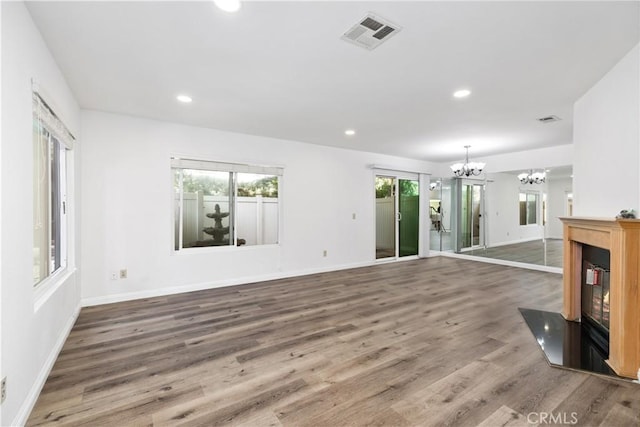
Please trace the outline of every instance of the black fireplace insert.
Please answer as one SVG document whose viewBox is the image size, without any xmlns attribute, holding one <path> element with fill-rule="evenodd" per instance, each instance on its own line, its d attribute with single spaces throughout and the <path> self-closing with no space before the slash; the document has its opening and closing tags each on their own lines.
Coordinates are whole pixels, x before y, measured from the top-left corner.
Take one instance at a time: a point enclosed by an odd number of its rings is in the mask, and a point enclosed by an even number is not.
<svg viewBox="0 0 640 427">
<path fill-rule="evenodd" d="M 588 245 L 583 245 L 582 250 L 581 304 L 581 319 L 585 331 L 590 337 L 608 356 L 609 345 L 610 308 L 609 304 L 610 288 L 610 254 L 608 250 Z"/>
</svg>

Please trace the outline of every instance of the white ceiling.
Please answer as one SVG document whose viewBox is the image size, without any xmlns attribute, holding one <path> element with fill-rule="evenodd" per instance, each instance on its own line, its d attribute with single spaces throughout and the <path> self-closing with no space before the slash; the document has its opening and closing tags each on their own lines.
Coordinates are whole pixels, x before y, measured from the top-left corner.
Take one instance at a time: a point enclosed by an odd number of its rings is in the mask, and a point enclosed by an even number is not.
<svg viewBox="0 0 640 427">
<path fill-rule="evenodd" d="M 464 145 L 471 145 L 470 157 L 476 157 L 572 143 L 572 105 L 640 40 L 640 2 L 544 2 L 322 1 L 245 1 L 237 14 L 224 13 L 208 2 L 28 2 L 29 11 L 82 107 L 238 132 L 442 162 L 464 158 Z M 370 11 L 399 25 L 404 29 L 374 51 L 368 51 L 340 40 L 341 36 Z M 471 97 L 455 100 L 451 93 L 460 88 L 472 89 Z M 179 104 L 174 97 L 180 92 L 193 96 L 193 104 Z M 563 120 L 541 125 L 536 118 L 554 114 Z M 346 128 L 357 129 L 354 137 L 343 135 Z"/>
</svg>

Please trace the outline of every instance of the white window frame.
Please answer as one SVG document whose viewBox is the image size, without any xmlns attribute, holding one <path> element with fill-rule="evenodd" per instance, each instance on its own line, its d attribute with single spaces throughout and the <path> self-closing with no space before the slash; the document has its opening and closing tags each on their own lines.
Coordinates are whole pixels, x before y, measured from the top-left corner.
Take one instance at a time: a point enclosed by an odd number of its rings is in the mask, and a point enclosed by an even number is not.
<svg viewBox="0 0 640 427">
<path fill-rule="evenodd" d="M 68 193 L 70 188 L 68 169 L 71 156 L 70 155 L 75 139 L 62 122 L 40 95 L 37 91 L 33 91 L 33 112 L 34 140 L 32 144 L 34 151 L 33 159 L 34 177 L 33 189 L 34 193 L 33 220 L 33 231 L 34 235 L 32 239 L 34 249 L 33 270 L 45 260 L 46 268 L 41 268 L 38 274 L 33 274 L 33 287 L 39 293 L 45 292 L 63 275 L 68 272 L 70 238 Z M 59 239 L 55 242 L 57 257 L 53 257 L 53 240 L 51 225 L 55 217 L 55 227 L 59 232 Z M 57 159 L 57 187 L 52 186 L 52 159 Z M 42 188 L 37 185 L 37 178 L 46 179 L 45 191 L 49 194 L 38 196 L 37 192 Z M 43 233 L 41 244 L 36 246 L 36 236 L 38 232 Z M 40 253 L 43 244 L 48 249 L 44 259 Z M 55 189 L 57 197 L 57 206 L 53 206 L 52 197 Z M 46 152 L 37 152 L 43 148 Z M 47 204 L 46 208 L 40 202 Z M 50 226 L 39 225 L 46 223 Z M 36 263 L 36 256 L 40 258 Z"/>
<path fill-rule="evenodd" d="M 200 252 L 208 250 L 228 250 L 232 248 L 236 249 L 257 248 L 280 245 L 282 232 L 281 190 L 282 186 L 282 178 L 284 174 L 284 168 L 277 166 L 270 166 L 191 159 L 187 159 L 179 157 L 171 157 L 171 165 L 172 183 L 175 170 L 191 169 L 215 172 L 224 172 L 232 174 L 232 185 L 233 189 L 230 199 L 230 224 L 232 231 L 229 244 L 221 246 L 183 247 L 183 217 L 184 209 L 182 185 L 182 174 L 180 174 L 180 190 L 178 214 L 178 248 L 175 247 L 176 236 L 175 232 L 176 216 L 174 207 L 175 199 L 175 194 L 172 187 L 172 209 L 173 215 L 171 239 L 171 247 L 174 254 Z M 264 243 L 245 246 L 237 246 L 238 232 L 238 186 L 237 177 L 238 173 L 258 174 L 276 176 L 278 177 L 278 218 L 277 243 Z"/>
</svg>

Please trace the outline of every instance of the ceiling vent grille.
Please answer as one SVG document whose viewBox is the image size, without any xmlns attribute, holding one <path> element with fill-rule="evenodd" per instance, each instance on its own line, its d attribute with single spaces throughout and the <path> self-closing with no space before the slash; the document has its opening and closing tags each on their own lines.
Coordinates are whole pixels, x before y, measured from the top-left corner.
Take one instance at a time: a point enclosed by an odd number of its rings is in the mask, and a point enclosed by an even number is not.
<svg viewBox="0 0 640 427">
<path fill-rule="evenodd" d="M 548 123 L 557 121 L 561 120 L 560 118 L 554 115 L 544 117 L 536 119 L 542 123 Z"/>
<path fill-rule="evenodd" d="M 398 26 L 387 20 L 371 13 L 365 17 L 343 34 L 341 39 L 369 50 L 373 50 L 381 44 L 392 37 L 402 29 Z"/>
</svg>

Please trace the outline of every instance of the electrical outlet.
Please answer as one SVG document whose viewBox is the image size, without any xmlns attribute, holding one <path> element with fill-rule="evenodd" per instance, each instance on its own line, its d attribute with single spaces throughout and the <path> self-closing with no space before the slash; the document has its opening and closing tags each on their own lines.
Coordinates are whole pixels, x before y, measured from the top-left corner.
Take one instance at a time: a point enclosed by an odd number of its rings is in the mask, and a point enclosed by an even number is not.
<svg viewBox="0 0 640 427">
<path fill-rule="evenodd" d="M 117 272 L 113 271 L 110 276 L 111 278 L 111 280 L 117 280 L 118 278 Z"/>
<path fill-rule="evenodd" d="M 126 279 L 127 277 L 127 269 L 121 269 L 119 273 L 120 280 L 121 279 Z"/>
<path fill-rule="evenodd" d="M 352 215 L 352 219 L 355 220 L 356 218 L 356 213 L 353 213 Z"/>
<path fill-rule="evenodd" d="M 1 387 L 0 385 L 1 390 L 1 394 L 0 403 L 4 402 L 6 398 L 7 392 L 7 377 L 4 377 L 1 382 Z"/>
<path fill-rule="evenodd" d="M 323 253 L 323 257 L 327 257 L 327 250 L 324 250 Z"/>
</svg>

